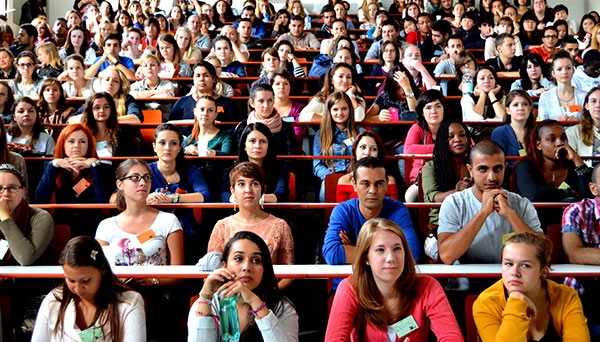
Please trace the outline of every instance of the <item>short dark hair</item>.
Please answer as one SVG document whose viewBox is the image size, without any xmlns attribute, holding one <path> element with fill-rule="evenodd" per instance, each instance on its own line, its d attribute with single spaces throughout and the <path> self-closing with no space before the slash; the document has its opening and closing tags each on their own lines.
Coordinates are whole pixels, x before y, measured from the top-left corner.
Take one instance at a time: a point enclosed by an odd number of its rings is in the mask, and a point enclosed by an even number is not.
<svg viewBox="0 0 600 342">
<path fill-rule="evenodd" d="M 502 155 L 505 159 L 505 153 L 499 144 L 491 140 L 486 139 L 479 142 L 472 148 L 469 157 L 469 164 L 473 165 L 472 164 L 473 155 L 477 154 L 491 156 L 498 155 Z"/>
<path fill-rule="evenodd" d="M 453 39 L 456 40 L 460 40 L 463 46 L 465 45 L 465 43 L 463 37 L 459 34 L 451 34 L 448 38 L 447 42 L 448 41 Z"/>
<path fill-rule="evenodd" d="M 31 24 L 27 23 L 26 24 L 22 24 L 20 27 L 20 29 L 24 30 L 28 35 L 28 36 L 33 37 L 33 39 L 35 42 L 38 38 L 38 32 L 36 27 Z"/>
<path fill-rule="evenodd" d="M 245 11 L 249 11 L 253 12 L 255 11 L 255 7 L 250 5 L 245 6 L 242 10 L 242 12 Z"/>
<path fill-rule="evenodd" d="M 361 158 L 361 159 L 355 162 L 353 172 L 353 177 L 356 182 L 357 178 L 357 171 L 360 167 L 371 168 L 369 169 L 383 168 L 385 171 L 386 179 L 387 177 L 387 171 L 385 168 L 384 162 L 376 157 L 369 156 L 367 157 Z"/>
<path fill-rule="evenodd" d="M 397 21 L 391 18 L 389 18 L 383 22 L 381 26 L 386 26 L 390 25 L 394 27 L 396 30 L 397 32 L 399 29 L 399 25 Z"/>
<path fill-rule="evenodd" d="M 432 25 L 431 30 L 439 32 L 443 35 L 448 35 L 452 34 L 452 27 L 450 23 L 446 20 L 438 20 Z"/>
<path fill-rule="evenodd" d="M 554 26 L 545 26 L 543 30 L 542 31 L 542 36 L 545 35 L 546 32 L 550 30 L 551 30 L 557 33 L 558 35 L 558 29 Z"/>
<path fill-rule="evenodd" d="M 567 45 L 565 44 L 579 44 L 579 43 L 575 37 L 571 35 L 566 35 L 562 40 L 559 45 L 559 47 L 563 48 Z"/>
<path fill-rule="evenodd" d="M 504 33 L 500 34 L 496 37 L 495 46 L 497 48 L 502 45 L 507 38 L 512 38 L 514 41 L 514 37 L 512 34 L 508 33 Z"/>
<path fill-rule="evenodd" d="M 301 16 L 297 15 L 293 15 L 292 17 L 291 15 L 290 22 L 293 21 L 302 21 L 304 24 L 304 18 Z"/>
<path fill-rule="evenodd" d="M 106 43 L 106 41 L 111 40 L 117 40 L 119 43 L 119 45 L 122 41 L 121 34 L 115 33 L 111 33 L 105 38 L 104 42 Z"/>
<path fill-rule="evenodd" d="M 583 65 L 585 66 L 589 66 L 598 61 L 600 61 L 600 51 L 593 49 L 589 49 L 588 51 L 583 54 Z"/>
<path fill-rule="evenodd" d="M 240 18 L 238 21 L 238 25 L 239 27 L 239 23 L 243 22 L 247 22 L 250 23 L 251 27 L 252 25 L 252 21 L 248 18 Z M 247 7 L 249 7 L 248 5 Z"/>
<path fill-rule="evenodd" d="M 553 8 L 554 13 L 558 12 L 559 11 L 564 11 L 568 14 L 567 15 L 569 14 L 569 10 L 568 9 L 565 5 L 561 4 L 557 5 Z"/>
</svg>

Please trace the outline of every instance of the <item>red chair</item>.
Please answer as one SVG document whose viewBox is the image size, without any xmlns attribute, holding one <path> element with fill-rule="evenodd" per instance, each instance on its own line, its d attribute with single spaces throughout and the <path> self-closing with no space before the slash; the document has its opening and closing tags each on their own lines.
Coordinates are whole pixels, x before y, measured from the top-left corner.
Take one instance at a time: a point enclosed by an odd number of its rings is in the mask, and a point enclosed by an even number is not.
<svg viewBox="0 0 600 342">
<path fill-rule="evenodd" d="M 61 255 L 64 248 L 68 242 L 71 238 L 71 229 L 69 225 L 65 224 L 55 224 L 54 227 L 54 234 L 51 242 L 48 248 L 48 255 L 52 264 L 58 264 Z"/>
<path fill-rule="evenodd" d="M 294 173 L 292 172 L 290 172 L 289 179 L 288 188 L 289 186 L 289 194 L 288 201 L 291 202 L 295 202 L 296 200 L 296 177 Z"/>
<path fill-rule="evenodd" d="M 552 264 L 559 263 L 564 263 L 566 259 L 566 255 L 565 255 L 562 243 L 562 224 L 552 224 L 548 226 L 548 236 L 551 241 L 553 245 L 552 252 L 550 258 Z"/>
<path fill-rule="evenodd" d="M 158 123 L 158 124 L 162 123 L 162 111 L 158 109 L 150 110 L 142 110 L 143 115 L 144 119 L 144 123 Z M 152 146 L 154 138 L 154 134 L 155 130 L 154 128 L 141 128 L 140 131 L 142 136 L 148 145 L 148 146 Z"/>
<path fill-rule="evenodd" d="M 471 294 L 466 297 L 465 302 L 465 313 L 466 333 L 466 337 L 465 342 L 476 342 L 480 341 L 477 331 L 477 328 L 474 320 L 473 313 L 473 307 L 474 301 L 478 298 L 478 294 Z"/>
</svg>

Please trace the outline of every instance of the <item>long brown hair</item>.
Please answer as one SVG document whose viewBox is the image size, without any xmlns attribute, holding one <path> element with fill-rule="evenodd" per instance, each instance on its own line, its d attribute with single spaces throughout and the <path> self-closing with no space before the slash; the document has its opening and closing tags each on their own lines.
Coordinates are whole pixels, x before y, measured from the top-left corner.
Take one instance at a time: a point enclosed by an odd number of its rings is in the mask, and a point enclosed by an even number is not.
<svg viewBox="0 0 600 342">
<path fill-rule="evenodd" d="M 357 78 L 355 69 L 350 65 L 346 63 L 337 63 L 330 67 L 325 76 L 323 86 L 321 90 L 313 97 L 317 99 L 321 102 L 324 103 L 334 90 L 333 87 L 333 76 L 336 71 L 341 68 L 345 68 L 351 71 L 352 75 L 352 85 L 356 86 L 356 91 L 355 95 L 360 96 L 360 88 L 357 83 Z M 358 97 L 356 99 L 357 101 L 362 100 L 362 98 Z"/>
<path fill-rule="evenodd" d="M 394 222 L 390 220 L 381 218 L 377 218 L 366 221 L 361 228 L 357 240 L 355 258 L 353 265 L 353 275 L 351 279 L 351 283 L 357 295 L 364 314 L 364 320 L 378 327 L 383 328 L 408 315 L 413 299 L 416 295 L 417 281 L 415 262 L 412 256 L 406 237 L 401 228 Z M 383 231 L 387 231 L 396 235 L 400 238 L 404 252 L 404 262 L 402 274 L 396 282 L 395 286 L 398 294 L 401 297 L 398 317 L 391 317 L 383 304 L 384 299 L 377 286 L 371 268 L 367 263 L 367 256 L 373 239 L 377 233 Z"/>
<path fill-rule="evenodd" d="M 83 114 L 81 119 L 81 123 L 89 128 L 93 135 L 95 136 L 99 133 L 97 121 L 94 117 L 93 110 L 94 101 L 101 99 L 106 99 L 110 107 L 110 114 L 106 122 L 106 140 L 113 149 L 113 154 L 118 144 L 118 133 L 119 127 L 115 102 L 108 92 L 104 92 L 95 93 L 86 100 L 83 111 Z"/>
<path fill-rule="evenodd" d="M 334 155 L 334 139 L 335 123 L 330 113 L 330 111 L 333 105 L 341 101 L 345 101 L 349 108 L 349 115 L 346 124 L 345 131 L 350 139 L 354 140 L 359 133 L 355 124 L 354 111 L 351 100 L 347 94 L 340 91 L 332 93 L 326 100 L 325 112 L 321 119 L 320 128 L 320 136 L 319 138 L 323 155 Z M 333 168 L 334 162 L 333 160 L 325 160 L 324 162 L 327 167 Z"/>
<path fill-rule="evenodd" d="M 582 112 L 581 117 L 581 131 L 584 144 L 588 146 L 592 146 L 594 142 L 594 123 L 591 116 L 590 112 L 585 107 L 589 102 L 590 96 L 595 92 L 600 90 L 600 86 L 596 86 L 589 91 L 585 98 Z"/>
<path fill-rule="evenodd" d="M 101 327 L 107 326 L 110 329 L 111 341 L 120 342 L 123 340 L 123 326 L 122 321 L 126 317 L 121 317 L 119 310 L 119 306 L 120 302 L 118 298 L 119 294 L 129 290 L 113 273 L 109 264 L 100 245 L 94 238 L 87 236 L 79 236 L 70 240 L 64 248 L 59 264 L 74 267 L 92 267 L 101 272 L 102 275 L 100 287 L 94 297 L 97 310 L 95 318 Z M 70 303 L 79 301 L 79 297 L 70 291 L 66 280 L 62 284 L 62 289 L 56 288 L 52 293 L 56 299 L 60 304 L 56 323 L 54 327 L 54 333 L 62 337 L 64 333 L 64 321 L 67 309 Z"/>
<path fill-rule="evenodd" d="M 194 115 L 194 121 L 193 128 L 191 134 L 190 141 L 192 141 L 197 140 L 200 132 L 200 129 L 198 120 L 195 114 Z M 213 103 L 215 107 L 215 111 L 217 110 L 217 106 L 216 101 L 213 97 L 209 95 L 204 94 L 199 96 L 194 109 L 195 109 L 198 104 L 200 100 L 207 100 L 213 102 Z M 213 124 L 214 126 L 214 121 Z"/>
</svg>

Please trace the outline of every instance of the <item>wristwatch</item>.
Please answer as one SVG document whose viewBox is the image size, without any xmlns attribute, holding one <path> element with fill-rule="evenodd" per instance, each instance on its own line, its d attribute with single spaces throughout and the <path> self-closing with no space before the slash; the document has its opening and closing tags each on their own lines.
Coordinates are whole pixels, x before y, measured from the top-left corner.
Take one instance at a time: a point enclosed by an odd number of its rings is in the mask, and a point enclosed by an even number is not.
<svg viewBox="0 0 600 342">
<path fill-rule="evenodd" d="M 409 98 L 414 98 L 415 96 L 414 92 L 409 92 L 411 93 L 406 93 L 406 97 Z"/>
<path fill-rule="evenodd" d="M 102 162 L 98 159 L 97 159 L 95 160 L 91 163 L 92 168 L 93 167 L 96 167 L 100 165 L 101 163 Z"/>
<path fill-rule="evenodd" d="M 118 58 L 117 60 L 114 64 L 114 66 L 117 66 L 122 63 L 120 61 Z"/>
</svg>

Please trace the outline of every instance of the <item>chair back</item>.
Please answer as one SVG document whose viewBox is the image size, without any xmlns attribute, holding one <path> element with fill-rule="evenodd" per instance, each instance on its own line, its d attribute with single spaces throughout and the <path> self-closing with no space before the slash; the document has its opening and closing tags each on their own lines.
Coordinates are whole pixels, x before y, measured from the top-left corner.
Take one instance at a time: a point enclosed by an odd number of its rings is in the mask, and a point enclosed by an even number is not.
<svg viewBox="0 0 600 342">
<path fill-rule="evenodd" d="M 144 109 L 142 111 L 144 119 L 144 123 L 162 123 L 162 111 L 158 109 L 151 109 L 153 110 Z M 141 128 L 140 131 L 142 136 L 148 145 L 148 146 L 152 146 L 152 144 L 154 137 L 155 128 Z"/>
<path fill-rule="evenodd" d="M 50 259 L 50 263 L 54 265 L 58 265 L 59 260 L 61 256 L 63 250 L 68 242 L 71 238 L 71 229 L 69 225 L 65 224 L 54 224 L 54 234 L 50 244 L 48 247 L 48 255 Z"/>
</svg>

